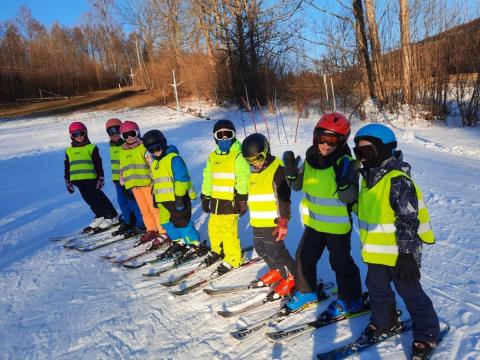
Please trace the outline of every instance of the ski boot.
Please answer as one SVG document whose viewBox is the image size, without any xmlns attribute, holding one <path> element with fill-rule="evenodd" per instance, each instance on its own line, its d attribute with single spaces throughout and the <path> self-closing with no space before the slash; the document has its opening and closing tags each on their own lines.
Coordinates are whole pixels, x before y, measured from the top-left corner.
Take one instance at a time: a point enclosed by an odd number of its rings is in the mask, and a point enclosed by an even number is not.
<svg viewBox="0 0 480 360">
<path fill-rule="evenodd" d="M 317 292 L 315 292 L 301 293 L 300 291 L 296 291 L 288 300 L 286 303 L 286 307 L 291 311 L 295 311 L 311 303 L 317 302 L 318 300 L 318 296 Z"/>
<path fill-rule="evenodd" d="M 98 232 L 104 231 L 118 224 L 118 218 L 116 215 L 115 217 L 109 218 L 105 218 L 97 225 Z"/>
<path fill-rule="evenodd" d="M 173 258 L 179 256 L 187 250 L 185 246 L 179 241 L 172 241 L 168 248 L 162 253 L 158 255 L 157 254 L 157 258 L 162 260 L 165 259 Z"/>
<path fill-rule="evenodd" d="M 146 231 L 140 238 L 139 240 L 135 242 L 134 247 L 137 247 L 142 244 L 153 240 L 157 238 L 159 235 L 157 231 L 155 230 L 149 230 L 151 231 Z"/>
<path fill-rule="evenodd" d="M 207 254 L 209 249 L 208 248 L 205 241 L 199 244 L 193 244 L 193 243 L 186 246 L 187 249 L 185 253 L 184 253 L 176 259 L 174 260 L 175 264 L 179 264 L 205 255 Z"/>
<path fill-rule="evenodd" d="M 150 243 L 146 249 L 146 251 L 152 251 L 158 249 L 164 245 L 168 243 L 173 242 L 171 240 L 166 233 L 164 234 L 159 234 L 157 238 L 156 238 Z"/>
<path fill-rule="evenodd" d="M 145 233 L 145 229 L 144 227 L 132 226 L 124 233 L 125 238 L 135 237 L 137 236 Z"/>
<path fill-rule="evenodd" d="M 360 312 L 368 307 L 367 295 L 365 295 L 362 298 L 348 301 L 340 299 L 335 300 L 330 303 L 327 309 L 328 315 L 333 319 L 340 319 L 348 315 Z"/>
<path fill-rule="evenodd" d="M 204 262 L 207 267 L 213 264 L 219 260 L 221 259 L 221 255 L 216 253 L 217 252 L 210 251 L 207 255 L 204 261 Z"/>
<path fill-rule="evenodd" d="M 217 270 L 218 275 L 221 276 L 229 272 L 233 269 L 233 266 L 224 261 L 218 266 Z"/>
<path fill-rule="evenodd" d="M 414 340 L 412 346 L 412 354 L 411 359 L 414 360 L 419 360 L 428 359 L 435 350 L 437 343 L 433 341 L 418 341 Z"/>
<path fill-rule="evenodd" d="M 250 287 L 255 288 L 266 287 L 271 285 L 282 280 L 283 278 L 278 269 L 272 269 L 258 279 L 251 282 Z"/>
<path fill-rule="evenodd" d="M 86 227 L 82 229 L 82 233 L 89 233 L 93 232 L 104 219 L 104 217 L 99 217 L 97 218 L 96 218 Z"/>
<path fill-rule="evenodd" d="M 387 328 L 381 328 L 377 326 L 373 323 L 369 323 L 365 329 L 356 341 L 359 345 L 366 344 L 374 344 L 381 341 L 386 338 L 390 336 L 401 331 L 402 329 L 402 324 L 398 321 L 397 317 L 395 321 L 391 326 Z"/>
<path fill-rule="evenodd" d="M 120 225 L 118 229 L 112 232 L 112 236 L 124 235 L 124 234 L 128 233 L 128 232 L 133 226 L 129 224 L 124 222 L 120 222 Z"/>
</svg>

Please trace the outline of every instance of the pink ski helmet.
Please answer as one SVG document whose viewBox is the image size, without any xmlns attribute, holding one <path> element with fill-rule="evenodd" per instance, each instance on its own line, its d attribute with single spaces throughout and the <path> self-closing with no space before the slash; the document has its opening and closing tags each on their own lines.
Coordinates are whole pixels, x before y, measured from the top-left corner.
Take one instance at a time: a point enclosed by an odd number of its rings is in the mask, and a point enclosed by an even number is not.
<svg viewBox="0 0 480 360">
<path fill-rule="evenodd" d="M 136 136 L 139 137 L 140 135 L 140 131 L 138 126 L 135 122 L 127 120 L 123 122 L 120 128 L 120 133 L 122 134 L 122 138 L 124 138 L 125 139 L 123 135 L 124 133 L 128 133 L 132 131 L 134 131 L 136 132 Z"/>
<path fill-rule="evenodd" d="M 81 122 L 72 122 L 69 126 L 69 133 L 71 134 L 74 132 L 79 131 L 83 131 L 87 132 L 87 127 Z"/>
</svg>

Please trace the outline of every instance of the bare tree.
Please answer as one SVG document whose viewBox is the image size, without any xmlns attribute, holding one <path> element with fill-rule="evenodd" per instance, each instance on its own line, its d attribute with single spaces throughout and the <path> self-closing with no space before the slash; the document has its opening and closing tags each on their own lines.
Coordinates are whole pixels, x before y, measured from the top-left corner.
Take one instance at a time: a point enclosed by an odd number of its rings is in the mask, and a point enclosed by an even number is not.
<svg viewBox="0 0 480 360">
<path fill-rule="evenodd" d="M 409 13 L 408 0 L 400 0 L 400 31 L 401 35 L 402 73 L 401 83 L 402 85 L 403 102 L 409 104 L 412 102 L 411 76 L 410 59 L 410 36 L 409 17 Z"/>
</svg>

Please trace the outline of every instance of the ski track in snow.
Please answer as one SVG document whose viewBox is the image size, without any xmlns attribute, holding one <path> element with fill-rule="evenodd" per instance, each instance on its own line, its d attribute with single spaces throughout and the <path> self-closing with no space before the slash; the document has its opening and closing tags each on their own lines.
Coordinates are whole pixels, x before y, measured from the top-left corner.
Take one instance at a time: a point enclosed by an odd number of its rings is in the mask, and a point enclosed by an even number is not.
<svg viewBox="0 0 480 360">
<path fill-rule="evenodd" d="M 158 107 L 136 110 L 126 109 L 115 112 L 78 113 L 64 117 L 46 117 L 0 123 L 0 171 L 9 173 L 0 190 L 3 203 L 0 213 L 0 320 L 0 348 L 4 359 L 267 359 L 288 359 L 309 358 L 349 341 L 361 332 L 368 321 L 367 315 L 312 332 L 285 343 L 271 343 L 263 333 L 313 319 L 328 305 L 328 301 L 243 341 L 236 341 L 229 333 L 277 311 L 279 304 L 226 319 L 216 314 L 218 310 L 235 309 L 259 298 L 264 290 L 249 291 L 228 296 L 208 297 L 201 288 L 183 296 L 173 296 L 168 291 L 192 284 L 212 270 L 206 268 L 177 287 L 167 288 L 159 284 L 194 268 L 195 263 L 151 279 L 141 274 L 167 265 L 162 263 L 131 270 L 103 259 L 99 255 L 126 251 L 134 241 L 126 241 L 87 253 L 63 249 L 62 242 L 50 242 L 49 237 L 73 232 L 91 222 L 91 214 L 77 192 L 71 196 L 66 194 L 63 181 L 63 149 L 69 144 L 66 132 L 69 121 L 78 120 L 86 122 L 91 140 L 99 145 L 106 174 L 110 174 L 104 120 L 113 116 L 138 121 L 143 131 L 159 127 L 186 160 L 196 189 L 200 194 L 203 165 L 213 145 L 211 137 L 212 120 L 196 119 L 188 115 L 177 116 L 172 110 Z M 446 128 L 404 128 L 395 127 L 407 163 L 412 163 L 414 179 L 421 187 L 432 217 L 437 243 L 432 246 L 424 246 L 422 282 L 426 292 L 430 295 L 441 320 L 451 323 L 452 330 L 437 351 L 435 359 L 476 359 L 480 350 L 480 255 L 477 235 L 480 200 L 479 132 L 453 128 L 455 136 L 448 137 Z M 287 145 L 281 125 L 281 141 L 277 137 L 275 117 L 269 114 L 273 153 L 277 155 L 291 149 L 303 157 L 310 142 L 316 116 L 300 120 L 297 144 L 292 144 L 297 120 L 296 114 L 283 111 L 283 117 L 289 140 Z M 405 359 L 410 350 L 411 334 L 406 334 L 367 351 L 359 358 L 372 359 Z M 208 287 L 248 283 L 266 270 L 265 264 L 260 262 L 214 281 Z M 303 230 L 298 211 L 299 194 L 295 192 L 292 196 L 292 219 L 286 244 L 293 255 Z M 235 120 L 239 139 L 243 139 L 243 123 L 248 134 L 254 132 L 250 115 L 243 114 L 244 124 L 238 111 L 210 108 L 210 118 L 230 117 Z M 203 212 L 197 200 L 193 205 L 193 218 L 203 240 L 207 238 L 208 215 Z M 243 247 L 250 244 L 253 239 L 246 215 L 239 221 L 239 232 Z M 364 280 L 366 269 L 360 258 L 358 232 L 353 231 L 352 250 Z M 332 282 L 334 277 L 325 254 L 318 265 L 319 277 Z M 115 201 L 113 186 L 107 181 L 106 194 Z M 7 139 L 13 136 L 19 141 L 13 146 Z M 256 113 L 259 130 L 265 129 Z M 403 303 L 399 300 L 399 306 L 408 317 Z M 38 133 L 37 126 L 42 126 L 42 134 Z M 30 177 L 25 176 L 25 169 L 29 169 Z M 354 123 L 353 134 L 359 125 Z"/>
</svg>

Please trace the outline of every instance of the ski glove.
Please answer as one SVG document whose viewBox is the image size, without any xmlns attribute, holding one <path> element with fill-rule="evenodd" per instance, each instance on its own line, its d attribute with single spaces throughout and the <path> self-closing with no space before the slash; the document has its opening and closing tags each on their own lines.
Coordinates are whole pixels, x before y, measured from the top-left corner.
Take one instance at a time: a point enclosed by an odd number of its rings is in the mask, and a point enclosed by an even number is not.
<svg viewBox="0 0 480 360">
<path fill-rule="evenodd" d="M 289 219 L 287 218 L 280 217 L 275 220 L 275 221 L 277 225 L 275 229 L 273 230 L 272 234 L 275 238 L 276 241 L 281 241 L 285 239 L 288 233 L 288 223 Z"/>
<path fill-rule="evenodd" d="M 300 156 L 295 157 L 294 153 L 291 151 L 286 151 L 283 155 L 283 162 L 284 164 L 286 177 L 289 179 L 293 179 L 293 180 L 297 178 L 299 172 L 298 168 L 301 158 Z"/>
<path fill-rule="evenodd" d="M 175 209 L 180 212 L 181 211 L 183 211 L 185 209 L 183 197 L 181 196 L 175 196 Z"/>
<path fill-rule="evenodd" d="M 97 190 L 102 190 L 102 189 L 104 185 L 104 177 L 99 177 L 97 181 L 97 182 L 96 186 Z"/>
<path fill-rule="evenodd" d="M 396 266 L 397 272 L 397 278 L 402 281 L 408 284 L 412 284 L 421 277 L 419 268 L 417 263 L 413 255 L 414 254 L 409 254 L 401 253 L 398 257 Z"/>
<path fill-rule="evenodd" d="M 241 200 L 238 201 L 239 211 L 239 216 L 242 217 L 246 212 L 248 208 L 247 203 L 247 201 Z"/>
<path fill-rule="evenodd" d="M 65 180 L 67 192 L 70 194 L 73 194 L 74 192 L 75 191 L 74 186 L 69 180 Z"/>
<path fill-rule="evenodd" d="M 202 209 L 204 212 L 209 213 L 210 211 L 210 203 L 211 197 L 203 194 L 201 194 L 201 199 Z"/>
</svg>

